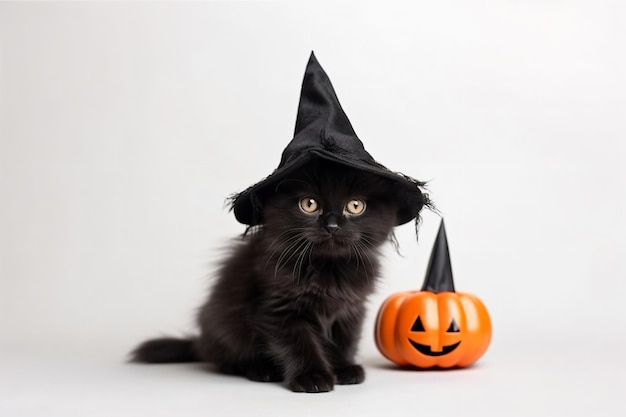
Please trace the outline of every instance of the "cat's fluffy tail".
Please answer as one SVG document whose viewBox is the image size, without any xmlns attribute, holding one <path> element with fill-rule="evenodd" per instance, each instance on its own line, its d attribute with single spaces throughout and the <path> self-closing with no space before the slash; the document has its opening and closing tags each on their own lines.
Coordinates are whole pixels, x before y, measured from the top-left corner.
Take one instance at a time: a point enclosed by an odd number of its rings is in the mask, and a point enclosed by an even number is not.
<svg viewBox="0 0 626 417">
<path fill-rule="evenodd" d="M 195 362 L 202 361 L 196 350 L 196 340 L 192 338 L 185 339 L 179 338 L 164 337 L 164 338 L 151 339 L 140 344 L 130 355 L 130 361 L 140 363 L 174 363 Z"/>
</svg>

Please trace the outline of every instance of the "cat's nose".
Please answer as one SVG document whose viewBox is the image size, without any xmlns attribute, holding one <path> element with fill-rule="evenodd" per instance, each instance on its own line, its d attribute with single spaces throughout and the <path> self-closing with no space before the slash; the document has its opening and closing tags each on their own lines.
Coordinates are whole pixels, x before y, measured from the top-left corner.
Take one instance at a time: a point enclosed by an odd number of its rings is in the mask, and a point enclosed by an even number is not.
<svg viewBox="0 0 626 417">
<path fill-rule="evenodd" d="M 330 222 L 328 222 L 325 226 L 325 228 L 328 232 L 332 234 L 337 232 L 338 230 L 339 232 L 340 226 L 334 221 Z"/>
<path fill-rule="evenodd" d="M 331 213 L 326 218 L 324 222 L 324 227 L 328 232 L 332 234 L 337 232 L 340 228 L 337 219 L 335 215 Z"/>
</svg>

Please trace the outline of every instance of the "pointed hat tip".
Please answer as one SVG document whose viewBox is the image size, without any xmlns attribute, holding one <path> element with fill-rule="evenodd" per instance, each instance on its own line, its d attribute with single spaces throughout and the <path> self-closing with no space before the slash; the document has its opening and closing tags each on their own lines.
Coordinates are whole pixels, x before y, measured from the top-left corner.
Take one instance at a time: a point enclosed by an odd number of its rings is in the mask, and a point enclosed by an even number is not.
<svg viewBox="0 0 626 417">
<path fill-rule="evenodd" d="M 319 66 L 320 65 L 315 55 L 314 51 L 311 51 L 307 67 L 310 67 L 311 65 L 315 65 Z"/>
<path fill-rule="evenodd" d="M 440 225 L 438 232 L 438 239 L 440 235 L 441 236 L 444 238 L 446 238 L 446 234 L 445 223 L 443 218 L 441 218 Z"/>
<path fill-rule="evenodd" d="M 442 217 L 439 229 L 431 254 L 422 290 L 432 291 L 436 293 L 446 291 L 455 292 L 449 252 L 449 251 L 443 218 Z"/>
</svg>

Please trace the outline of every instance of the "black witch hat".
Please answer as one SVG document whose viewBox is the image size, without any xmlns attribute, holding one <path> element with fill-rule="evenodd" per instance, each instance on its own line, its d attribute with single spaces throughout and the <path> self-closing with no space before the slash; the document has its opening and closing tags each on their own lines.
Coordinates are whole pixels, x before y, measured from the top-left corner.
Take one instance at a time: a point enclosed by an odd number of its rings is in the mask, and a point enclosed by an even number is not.
<svg viewBox="0 0 626 417">
<path fill-rule="evenodd" d="M 304 75 L 294 137 L 284 150 L 278 167 L 271 175 L 232 198 L 232 206 L 236 219 L 241 223 L 251 226 L 263 224 L 263 202 L 266 196 L 274 192 L 277 185 L 307 163 L 317 158 L 337 163 L 342 165 L 376 174 L 391 180 L 396 201 L 398 206 L 397 225 L 407 223 L 416 217 L 423 206 L 428 203 L 428 197 L 419 190 L 424 184 L 405 175 L 393 172 L 377 162 L 364 148 L 340 104 L 329 78 L 318 62 L 312 52 Z"/>
</svg>

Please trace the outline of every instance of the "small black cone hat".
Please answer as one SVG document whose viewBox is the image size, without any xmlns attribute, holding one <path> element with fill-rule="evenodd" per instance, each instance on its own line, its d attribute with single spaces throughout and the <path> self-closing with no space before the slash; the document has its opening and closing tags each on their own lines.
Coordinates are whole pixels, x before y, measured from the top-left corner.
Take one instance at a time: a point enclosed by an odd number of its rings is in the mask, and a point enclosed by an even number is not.
<svg viewBox="0 0 626 417">
<path fill-rule="evenodd" d="M 398 209 L 397 225 L 403 224 L 415 218 L 423 206 L 428 203 L 428 197 L 421 192 L 420 187 L 425 184 L 402 174 L 391 171 L 380 164 L 366 151 L 340 104 L 330 80 L 312 52 L 304 75 L 295 129 L 293 138 L 284 150 L 278 168 L 266 178 L 240 193 L 233 196 L 231 200 L 236 219 L 241 223 L 251 226 L 263 224 L 263 204 L 266 197 L 275 191 L 276 185 L 293 174 L 307 163 L 317 158 L 322 159 L 385 177 L 391 180 Z"/>
<path fill-rule="evenodd" d="M 443 292 L 455 292 L 450 258 L 444 222 L 442 219 L 440 226 L 431 254 L 424 282 L 422 287 L 422 291 L 428 291 L 436 293 Z"/>
</svg>

